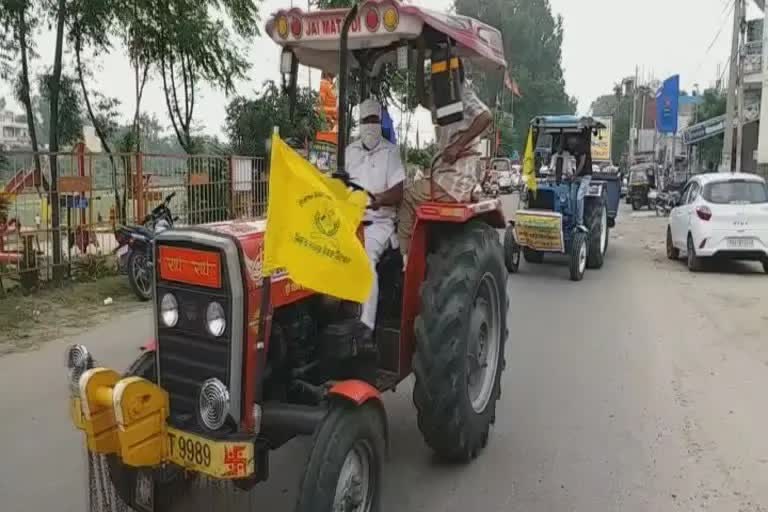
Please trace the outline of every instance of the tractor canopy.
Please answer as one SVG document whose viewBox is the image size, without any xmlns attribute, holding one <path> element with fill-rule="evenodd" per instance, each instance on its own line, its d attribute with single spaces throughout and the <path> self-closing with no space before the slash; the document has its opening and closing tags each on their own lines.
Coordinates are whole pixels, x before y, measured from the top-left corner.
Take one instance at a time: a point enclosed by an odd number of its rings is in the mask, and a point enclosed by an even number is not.
<svg viewBox="0 0 768 512">
<path fill-rule="evenodd" d="M 581 117 L 573 115 L 558 115 L 556 116 L 537 116 L 531 120 L 531 126 L 545 133 L 566 133 L 581 132 L 588 128 L 592 131 L 601 130 L 607 128 L 604 124 L 590 117 Z"/>
<path fill-rule="evenodd" d="M 471 62 L 480 68 L 490 71 L 507 68 L 501 33 L 489 25 L 468 17 L 452 14 L 446 14 L 392 0 L 370 0 L 359 4 L 358 14 L 349 28 L 348 47 L 352 53 L 358 50 L 395 49 L 404 42 L 414 41 L 423 36 L 428 40 L 451 38 L 455 46 L 456 55 Z M 292 50 L 301 64 L 337 74 L 339 70 L 339 56 L 343 22 L 350 9 L 332 9 L 307 12 L 294 8 L 278 11 L 271 16 L 266 25 L 266 31 L 273 41 L 282 47 Z M 353 57 L 350 61 L 350 68 L 358 67 Z M 394 59 L 396 52 L 391 51 L 388 56 Z"/>
</svg>

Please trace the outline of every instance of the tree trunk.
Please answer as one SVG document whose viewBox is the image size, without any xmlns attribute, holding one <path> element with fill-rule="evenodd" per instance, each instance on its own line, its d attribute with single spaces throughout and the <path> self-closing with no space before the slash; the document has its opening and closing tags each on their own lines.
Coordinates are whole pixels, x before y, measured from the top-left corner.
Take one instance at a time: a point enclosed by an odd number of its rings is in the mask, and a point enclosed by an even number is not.
<svg viewBox="0 0 768 512">
<path fill-rule="evenodd" d="M 51 183 L 51 219 L 53 239 L 53 260 L 54 268 L 53 275 L 54 281 L 60 280 L 63 276 L 60 228 L 60 207 L 58 189 L 58 179 L 57 154 L 59 150 L 58 127 L 58 115 L 60 82 L 62 71 L 63 40 L 66 14 L 66 0 L 58 0 L 57 21 L 57 26 L 53 73 L 50 83 L 50 136 L 49 140 Z"/>
<path fill-rule="evenodd" d="M 78 34 L 75 43 L 75 50 L 76 66 L 81 89 L 89 118 L 104 149 L 108 155 L 112 171 L 113 190 L 115 195 L 115 209 L 118 224 L 125 223 L 125 213 L 121 203 L 121 198 L 117 180 L 117 167 L 108 141 L 102 127 L 97 120 L 90 101 L 89 93 L 85 84 L 82 60 L 81 56 L 82 48 L 82 40 Z"/>
<path fill-rule="evenodd" d="M 21 99 L 26 111 L 27 123 L 30 138 L 34 157 L 35 170 L 37 175 L 41 181 L 41 186 L 43 179 L 41 169 L 41 164 L 39 152 L 39 148 L 35 126 L 35 119 L 31 101 L 29 77 L 28 52 L 27 29 L 27 24 L 25 16 L 25 8 L 22 8 L 19 13 L 19 30 L 18 32 L 21 64 L 22 69 L 20 79 L 22 84 Z"/>
</svg>

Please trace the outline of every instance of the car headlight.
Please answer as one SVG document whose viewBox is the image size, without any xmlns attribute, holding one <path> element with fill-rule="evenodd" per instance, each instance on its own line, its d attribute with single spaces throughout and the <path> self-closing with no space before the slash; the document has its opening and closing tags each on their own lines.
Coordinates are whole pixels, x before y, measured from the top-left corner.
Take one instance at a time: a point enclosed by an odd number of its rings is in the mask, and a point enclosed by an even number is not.
<svg viewBox="0 0 768 512">
<path fill-rule="evenodd" d="M 223 306 L 217 302 L 212 302 L 207 306 L 206 317 L 206 323 L 209 333 L 215 337 L 220 337 L 224 332 L 226 328 L 226 318 Z"/>
<path fill-rule="evenodd" d="M 204 382 L 201 388 L 199 398 L 199 419 L 203 426 L 210 430 L 217 430 L 223 426 L 229 413 L 230 403 L 230 397 L 229 392 L 224 384 L 219 380 L 215 378 L 210 378 Z"/>
<path fill-rule="evenodd" d="M 66 364 L 69 374 L 69 379 L 70 389 L 73 394 L 78 394 L 79 381 L 82 374 L 93 366 L 92 358 L 85 346 L 78 344 L 73 344 L 66 349 L 65 356 Z"/>
<path fill-rule="evenodd" d="M 179 309 L 177 300 L 172 293 L 167 293 L 161 298 L 160 311 L 160 317 L 163 324 L 167 327 L 173 327 L 177 324 L 179 317 Z"/>
</svg>

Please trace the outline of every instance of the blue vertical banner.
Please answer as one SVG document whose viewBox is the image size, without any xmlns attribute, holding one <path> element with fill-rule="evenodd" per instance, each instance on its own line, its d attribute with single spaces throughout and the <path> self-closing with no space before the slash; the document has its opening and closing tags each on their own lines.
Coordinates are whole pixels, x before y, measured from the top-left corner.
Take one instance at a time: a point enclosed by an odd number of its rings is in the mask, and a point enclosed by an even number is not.
<svg viewBox="0 0 768 512">
<path fill-rule="evenodd" d="M 661 88 L 657 91 L 656 98 L 656 117 L 657 131 L 661 133 L 667 133 L 676 134 L 678 127 L 679 95 L 680 95 L 680 79 L 679 75 L 675 75 L 665 80 Z"/>
</svg>

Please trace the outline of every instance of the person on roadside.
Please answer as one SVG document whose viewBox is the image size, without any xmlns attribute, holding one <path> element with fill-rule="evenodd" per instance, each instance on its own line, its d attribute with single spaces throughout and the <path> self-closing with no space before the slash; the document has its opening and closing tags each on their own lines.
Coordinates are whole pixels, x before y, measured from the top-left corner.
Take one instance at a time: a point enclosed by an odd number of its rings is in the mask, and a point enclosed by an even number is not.
<svg viewBox="0 0 768 512">
<path fill-rule="evenodd" d="M 463 120 L 443 126 L 435 126 L 438 151 L 433 158 L 431 166 L 431 177 L 416 181 L 406 189 L 399 215 L 398 235 L 401 251 L 406 261 L 415 220 L 416 210 L 421 203 L 428 201 L 459 203 L 472 202 L 473 192 L 483 177 L 478 165 L 481 154 L 479 145 L 481 138 L 489 132 L 494 120 L 489 109 L 477 96 L 465 79 L 463 64 L 460 63 L 459 72 L 462 85 Z"/>
<path fill-rule="evenodd" d="M 381 256 L 394 240 L 396 209 L 403 197 L 403 186 L 405 179 L 405 172 L 397 146 L 384 138 L 382 132 L 382 106 L 377 100 L 367 99 L 359 105 L 359 138 L 347 147 L 345 155 L 346 161 L 346 170 L 352 182 L 374 195 L 364 218 L 365 248 L 374 272 L 373 286 L 369 299 L 362 307 L 361 320 L 370 329 L 374 329 L 378 302 L 378 277 L 376 273 L 376 267 Z"/>
</svg>

